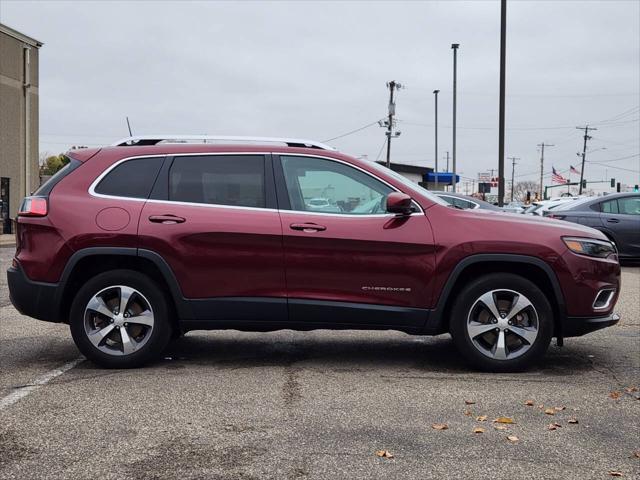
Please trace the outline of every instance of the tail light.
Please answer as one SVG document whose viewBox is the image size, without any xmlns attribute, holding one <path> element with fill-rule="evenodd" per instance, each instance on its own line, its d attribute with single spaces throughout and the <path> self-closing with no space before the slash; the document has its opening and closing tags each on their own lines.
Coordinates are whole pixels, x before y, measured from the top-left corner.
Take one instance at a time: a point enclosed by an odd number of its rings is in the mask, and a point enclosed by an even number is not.
<svg viewBox="0 0 640 480">
<path fill-rule="evenodd" d="M 47 215 L 48 211 L 48 207 L 47 198 L 45 197 L 31 196 L 33 197 L 25 197 L 18 212 L 18 216 L 31 217 L 43 217 Z"/>
</svg>

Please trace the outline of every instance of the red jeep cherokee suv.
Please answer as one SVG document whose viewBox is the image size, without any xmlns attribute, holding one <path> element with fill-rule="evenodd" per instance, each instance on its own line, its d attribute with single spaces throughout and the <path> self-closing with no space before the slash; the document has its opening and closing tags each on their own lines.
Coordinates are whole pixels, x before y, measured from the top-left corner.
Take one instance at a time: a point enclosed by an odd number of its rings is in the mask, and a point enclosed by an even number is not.
<svg viewBox="0 0 640 480">
<path fill-rule="evenodd" d="M 419 335 L 451 334 L 460 353 L 475 367 L 499 372 L 525 368 L 544 354 L 552 337 L 578 336 L 616 323 L 619 317 L 612 312 L 620 287 L 620 270 L 615 247 L 597 230 L 561 221 L 488 211 L 455 210 L 424 189 L 376 163 L 355 159 L 324 145 L 306 140 L 156 136 L 132 137 L 109 148 L 69 151 L 70 163 L 23 203 L 17 221 L 17 252 L 7 276 L 12 302 L 21 313 L 42 320 L 68 323 L 75 343 L 85 356 L 104 367 L 134 367 L 158 357 L 172 337 L 196 329 L 234 329 L 250 331 L 333 329 L 391 329 Z"/>
</svg>

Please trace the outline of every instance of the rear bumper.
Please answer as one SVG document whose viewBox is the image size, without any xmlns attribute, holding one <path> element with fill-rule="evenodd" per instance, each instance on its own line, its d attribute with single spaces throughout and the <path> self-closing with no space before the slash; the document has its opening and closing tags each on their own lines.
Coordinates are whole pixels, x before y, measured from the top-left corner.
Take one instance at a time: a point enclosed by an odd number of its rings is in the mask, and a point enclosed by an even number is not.
<svg viewBox="0 0 640 480">
<path fill-rule="evenodd" d="M 612 326 L 618 323 L 620 318 L 618 314 L 612 313 L 606 316 L 594 317 L 566 317 L 562 323 L 562 337 L 572 337 L 581 336 L 606 327 Z"/>
<path fill-rule="evenodd" d="M 25 274 L 19 266 L 17 267 L 10 267 L 7 271 L 7 278 L 11 302 L 20 313 L 40 320 L 52 322 L 59 322 L 59 285 L 55 283 L 32 282 Z"/>
</svg>

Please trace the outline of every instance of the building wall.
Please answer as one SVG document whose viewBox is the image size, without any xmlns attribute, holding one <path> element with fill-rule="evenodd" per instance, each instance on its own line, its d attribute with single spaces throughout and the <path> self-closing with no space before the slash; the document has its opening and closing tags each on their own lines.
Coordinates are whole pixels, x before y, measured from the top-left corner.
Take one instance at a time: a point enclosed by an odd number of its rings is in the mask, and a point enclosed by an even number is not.
<svg viewBox="0 0 640 480">
<path fill-rule="evenodd" d="M 10 181 L 10 217 L 15 218 L 21 199 L 33 191 L 39 184 L 38 166 L 39 146 L 39 100 L 38 96 L 39 78 L 38 68 L 39 52 L 38 48 L 8 34 L 0 30 L 0 177 L 8 177 Z M 30 46 L 30 80 L 31 86 L 28 90 L 29 100 L 29 159 L 30 172 L 28 186 L 25 181 L 25 125 L 24 62 L 24 46 Z M 2 225 L 0 218 L 0 234 Z"/>
</svg>

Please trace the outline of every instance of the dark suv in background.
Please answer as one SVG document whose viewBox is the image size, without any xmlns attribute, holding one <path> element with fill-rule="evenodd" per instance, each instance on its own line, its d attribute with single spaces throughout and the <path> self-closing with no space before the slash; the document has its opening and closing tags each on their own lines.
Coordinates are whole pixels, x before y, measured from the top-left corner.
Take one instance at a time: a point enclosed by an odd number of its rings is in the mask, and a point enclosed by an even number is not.
<svg viewBox="0 0 640 480">
<path fill-rule="evenodd" d="M 18 311 L 38 319 L 69 323 L 74 342 L 87 357 L 104 367 L 132 367 L 157 358 L 172 336 L 196 329 L 236 329 L 250 331 L 332 329 L 392 329 L 418 335 L 435 335 L 450 332 L 459 351 L 474 367 L 498 371 L 520 370 L 542 357 L 554 335 L 559 341 L 617 323 L 613 310 L 620 288 L 620 269 L 615 247 L 601 231 L 564 222 L 482 210 L 456 210 L 426 190 L 374 162 L 355 159 L 316 142 L 301 140 L 157 136 L 129 138 L 109 148 L 70 151 L 70 163 L 22 204 L 17 221 L 17 251 L 8 275 L 11 298 Z"/>
</svg>

